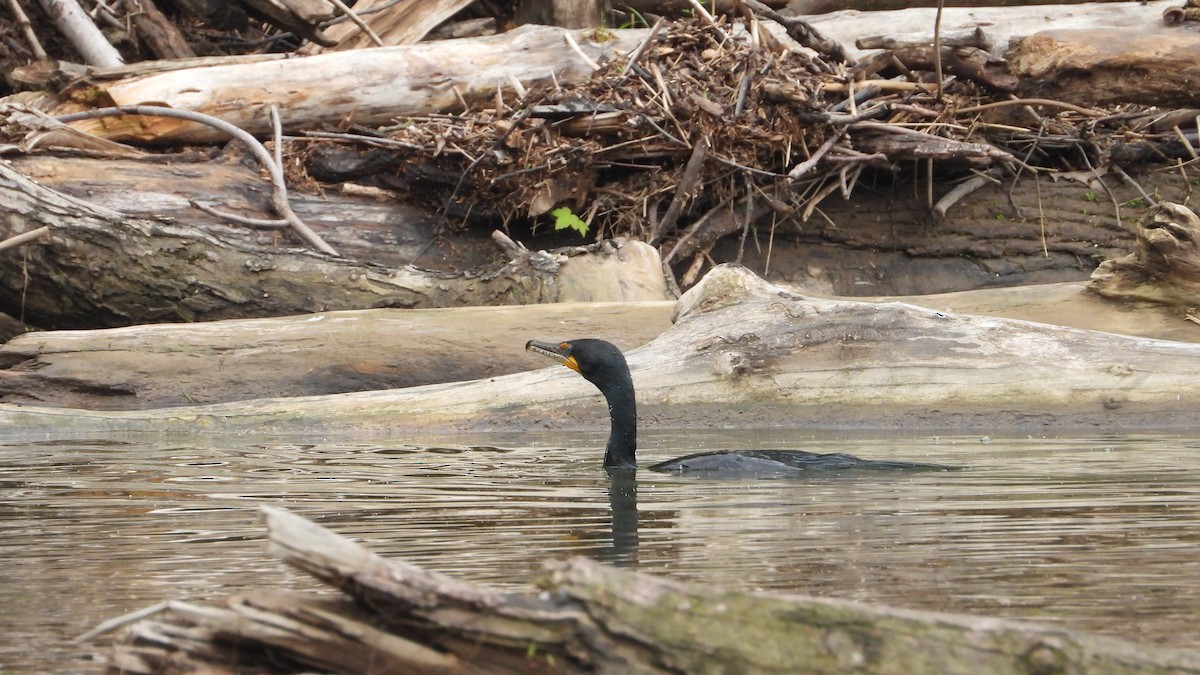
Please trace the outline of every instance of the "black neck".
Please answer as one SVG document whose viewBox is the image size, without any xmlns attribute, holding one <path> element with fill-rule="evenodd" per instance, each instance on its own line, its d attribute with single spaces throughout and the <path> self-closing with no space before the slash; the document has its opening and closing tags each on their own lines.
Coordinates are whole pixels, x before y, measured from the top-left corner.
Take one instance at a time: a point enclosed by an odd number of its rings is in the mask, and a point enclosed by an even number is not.
<svg viewBox="0 0 1200 675">
<path fill-rule="evenodd" d="M 625 380 L 614 386 L 607 387 L 603 391 L 608 404 L 611 422 L 610 436 L 606 448 L 604 466 L 614 468 L 636 468 L 636 451 L 637 419 L 635 395 L 631 378 L 627 374 Z"/>
</svg>

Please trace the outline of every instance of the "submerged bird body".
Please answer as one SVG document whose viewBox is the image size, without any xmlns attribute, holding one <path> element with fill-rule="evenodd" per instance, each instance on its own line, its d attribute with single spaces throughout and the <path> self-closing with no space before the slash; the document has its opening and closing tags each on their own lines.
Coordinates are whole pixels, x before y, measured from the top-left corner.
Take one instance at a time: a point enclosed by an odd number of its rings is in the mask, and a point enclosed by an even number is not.
<svg viewBox="0 0 1200 675">
<path fill-rule="evenodd" d="M 608 469 L 636 469 L 637 412 L 634 388 L 627 362 L 619 349 L 607 341 L 595 339 L 578 339 L 554 343 L 532 340 L 527 342 L 526 349 L 552 358 L 580 374 L 600 390 L 608 405 L 611 426 L 603 465 Z M 957 467 L 899 461 L 862 459 L 845 453 L 816 453 L 798 450 L 747 450 L 698 453 L 652 465 L 649 469 L 662 472 L 718 476 L 780 476 L 819 471 L 874 470 L 947 470 Z"/>
</svg>

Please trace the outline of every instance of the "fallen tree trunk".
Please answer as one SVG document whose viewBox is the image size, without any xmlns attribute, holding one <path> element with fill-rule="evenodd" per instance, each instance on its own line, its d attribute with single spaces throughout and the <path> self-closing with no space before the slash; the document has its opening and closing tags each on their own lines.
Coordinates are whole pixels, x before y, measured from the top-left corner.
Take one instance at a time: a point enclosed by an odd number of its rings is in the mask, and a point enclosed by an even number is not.
<svg viewBox="0 0 1200 675">
<path fill-rule="evenodd" d="M 1134 245 L 1131 223 L 1147 210 L 1138 188 L 1124 181 L 1023 179 L 1001 186 L 989 184 L 947 205 L 943 218 L 932 218 L 925 200 L 893 191 L 857 191 L 850 200 L 833 195 L 820 202 L 820 213 L 804 221 L 790 220 L 769 230 L 765 221 L 757 224 L 750 247 L 728 239 L 712 248 L 712 238 L 742 231 L 744 223 L 731 217 L 724 228 L 696 234 L 682 250 L 696 255 L 708 248 L 716 261 L 742 260 L 751 268 L 774 273 L 768 277 L 828 295 L 916 295 L 989 287 L 1085 280 L 1099 260 L 1121 257 Z M 245 217 L 263 218 L 270 213 L 270 199 L 256 170 L 206 157 L 102 159 L 39 155 L 13 158 L 10 166 L 40 185 L 128 215 L 199 228 L 231 244 L 276 250 L 285 233 L 229 224 L 193 206 L 193 202 Z M 494 242 L 468 229 L 448 237 L 433 237 L 437 217 L 395 200 L 387 191 L 351 186 L 318 194 L 293 190 L 288 197 L 297 214 L 347 259 L 401 269 L 412 263 L 434 270 L 475 269 L 501 262 Z M 1187 187 L 1173 171 L 1134 174 L 1140 188 L 1169 200 L 1185 200 Z M 373 171 L 392 170 L 391 157 Z M 628 295 L 601 299 L 650 299 Z M 0 238 L 20 233 L 16 230 L 0 232 Z"/>
<path fill-rule="evenodd" d="M 20 335 L 0 346 L 0 402 L 98 410 L 125 410 L 214 403 L 270 397 L 293 397 L 415 386 L 492 377 L 545 367 L 544 358 L 519 349 L 531 335 L 566 337 L 600 335 L 626 350 L 646 344 L 669 329 L 673 302 L 627 302 L 413 310 L 362 310 L 278 318 L 153 325 L 89 331 L 42 331 Z M 1145 306 L 1133 312 L 1086 292 L 1084 282 L 876 300 L 910 302 L 935 310 L 1011 318 L 1144 337 L 1200 343 L 1200 325 L 1182 320 L 1175 309 Z"/>
<path fill-rule="evenodd" d="M 656 252 L 643 242 L 631 242 L 623 246 L 608 242 L 554 254 L 524 252 L 500 267 L 462 272 L 437 272 L 411 267 L 390 267 L 332 257 L 306 250 L 255 246 L 223 239 L 187 225 L 131 217 L 48 190 L 6 166 L 0 164 L 0 233 L 7 237 L 47 227 L 50 235 L 24 248 L 24 264 L 0 266 L 0 302 L 22 309 L 24 318 L 35 325 L 64 328 L 124 325 L 159 321 L 190 321 L 295 314 L 341 309 L 517 304 L 576 300 L 665 299 L 666 287 Z"/>
<path fill-rule="evenodd" d="M 622 349 L 643 345 L 670 327 L 671 302 L 639 303 L 558 303 L 516 307 L 478 307 L 426 310 L 363 310 L 279 318 L 152 325 L 89 331 L 47 331 L 23 334 L 0 347 L 0 401 L 91 409 L 140 409 L 202 404 L 270 397 L 292 397 L 414 386 L 492 377 L 545 367 L 543 357 L 520 350 L 531 334 L 552 334 L 565 325 L 582 334 L 609 335 Z"/>
<path fill-rule="evenodd" d="M 568 82 L 589 77 L 594 69 L 570 46 L 565 29 L 527 25 L 500 35 L 402 46 L 329 53 L 298 59 L 260 61 L 163 72 L 88 85 L 99 89 L 93 99 L 119 106 L 149 102 L 213 115 L 256 135 L 270 132 L 269 107 L 278 106 L 284 133 L 349 124 L 381 126 L 406 117 L 453 109 L 465 102 L 494 97 L 498 87 L 511 88 L 514 80 L 528 87 L 539 83 Z M 164 144 L 224 141 L 226 136 L 205 126 L 176 119 L 140 117 L 75 122 L 74 127 L 111 140 Z M 570 36 L 592 61 L 634 50 L 647 33 L 646 29 L 609 30 L 603 43 L 584 30 Z M 79 109 L 75 104 L 58 111 L 64 113 Z"/>
<path fill-rule="evenodd" d="M 113 673 L 157 673 L 168 667 L 221 672 L 295 672 L 312 668 L 342 673 L 393 672 L 448 673 L 522 672 L 663 673 L 825 673 L 851 670 L 861 673 L 963 673 L 993 675 L 1037 672 L 1200 673 L 1200 653 L 1146 646 L 1025 622 L 899 609 L 836 599 L 759 594 L 688 584 L 609 567 L 583 558 L 546 565 L 538 593 L 499 593 L 398 561 L 385 560 L 355 543 L 282 509 L 260 508 L 269 532 L 269 551 L 288 564 L 347 594 L 355 603 L 313 595 L 250 591 L 215 607 L 173 602 L 124 630 L 108 664 Z"/>
<path fill-rule="evenodd" d="M 907 305 L 814 300 L 764 282 L 740 266 L 722 266 L 712 272 L 678 302 L 670 331 L 628 355 L 643 417 L 662 427 L 728 426 L 732 427 L 895 428 L 986 427 L 1036 430 L 1082 425 L 1109 428 L 1192 426 L 1200 399 L 1200 345 L 1142 339 L 1008 320 L 949 314 Z M 279 399 L 150 411 L 90 412 L 0 405 L 0 429 L 84 434 L 116 430 L 137 431 L 307 433 L 371 436 L 438 431 L 519 430 L 533 428 L 608 428 L 607 410 L 593 387 L 568 370 L 557 367 L 480 381 L 299 399 Z M 529 337 L 571 338 L 561 334 Z"/>
</svg>

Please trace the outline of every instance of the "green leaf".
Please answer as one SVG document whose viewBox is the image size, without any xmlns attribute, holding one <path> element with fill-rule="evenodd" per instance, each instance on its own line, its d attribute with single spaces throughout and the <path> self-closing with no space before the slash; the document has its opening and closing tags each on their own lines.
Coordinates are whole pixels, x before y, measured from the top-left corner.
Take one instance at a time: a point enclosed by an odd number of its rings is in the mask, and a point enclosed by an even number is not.
<svg viewBox="0 0 1200 675">
<path fill-rule="evenodd" d="M 572 229 L 577 231 L 582 236 L 586 236 L 588 229 L 588 224 L 574 214 L 568 206 L 562 206 L 550 211 L 551 215 L 555 217 L 555 230 Z"/>
</svg>

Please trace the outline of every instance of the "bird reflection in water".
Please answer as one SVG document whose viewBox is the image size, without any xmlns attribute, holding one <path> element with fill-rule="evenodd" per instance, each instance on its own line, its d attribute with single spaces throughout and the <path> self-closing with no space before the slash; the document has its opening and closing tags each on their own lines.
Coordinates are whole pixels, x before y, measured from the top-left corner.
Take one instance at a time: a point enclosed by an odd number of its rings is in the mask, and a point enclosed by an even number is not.
<svg viewBox="0 0 1200 675">
<path fill-rule="evenodd" d="M 629 469 L 609 469 L 607 472 L 609 479 L 608 495 L 611 514 L 611 538 L 610 547 L 602 554 L 602 559 L 617 566 L 635 566 L 638 560 L 638 547 L 639 543 L 636 471 Z"/>
</svg>

